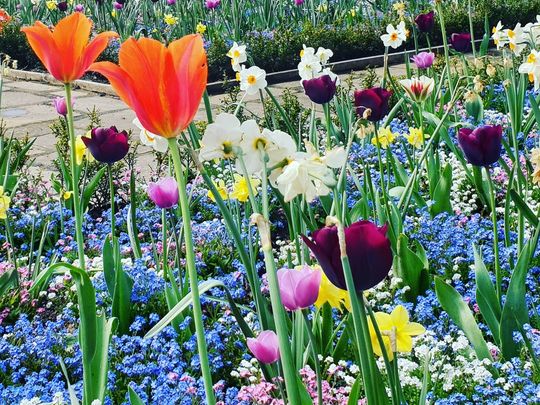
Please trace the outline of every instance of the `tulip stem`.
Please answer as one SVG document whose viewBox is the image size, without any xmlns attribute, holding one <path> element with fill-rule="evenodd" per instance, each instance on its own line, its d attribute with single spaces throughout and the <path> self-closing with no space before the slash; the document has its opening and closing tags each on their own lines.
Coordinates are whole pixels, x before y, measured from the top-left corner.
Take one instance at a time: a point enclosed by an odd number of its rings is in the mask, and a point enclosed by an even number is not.
<svg viewBox="0 0 540 405">
<path fill-rule="evenodd" d="M 440 24 L 442 37 L 444 48 L 445 61 L 447 68 L 447 73 L 448 85 L 450 90 L 451 100 L 454 96 L 454 89 L 451 74 L 451 68 L 449 55 L 446 28 L 444 19 L 441 7 L 441 2 L 436 2 L 437 6 L 437 13 L 439 17 Z"/>
<path fill-rule="evenodd" d="M 82 229 L 83 225 L 79 189 L 79 176 L 77 168 L 76 155 L 76 140 L 73 121 L 72 94 L 71 83 L 64 83 L 66 98 L 68 132 L 70 140 L 70 161 L 72 180 L 73 201 L 75 221 L 75 232 L 78 251 L 79 267 L 83 270 L 85 269 L 84 246 L 84 242 Z"/>
<path fill-rule="evenodd" d="M 314 364 L 317 380 L 317 405 L 323 405 L 322 386 L 322 378 L 321 374 L 319 357 L 318 356 L 320 351 L 318 347 L 317 342 L 312 330 L 312 326 L 306 312 L 302 311 L 309 339 L 311 343 Z"/>
<path fill-rule="evenodd" d="M 112 166 L 111 164 L 107 164 L 108 177 L 109 181 L 110 194 L 111 216 L 111 221 L 110 219 L 111 227 L 111 239 L 113 243 L 113 247 L 115 246 L 114 241 L 116 232 L 115 231 L 115 203 L 114 186 L 112 170 Z"/>
<path fill-rule="evenodd" d="M 179 199 L 182 216 L 186 254 L 186 265 L 188 272 L 193 304 L 193 315 L 196 333 L 199 358 L 204 384 L 206 396 L 206 403 L 210 405 L 214 405 L 216 401 L 214 396 L 212 378 L 210 371 L 202 312 L 199 292 L 197 271 L 195 261 L 195 253 L 192 234 L 190 210 L 188 198 L 186 190 L 186 179 L 182 169 L 182 165 L 176 138 L 169 138 L 168 141 L 179 191 Z"/>
<path fill-rule="evenodd" d="M 499 245 L 498 231 L 497 218 L 495 196 L 493 181 L 488 167 L 484 167 L 487 176 L 488 182 L 488 186 L 490 197 L 490 203 L 491 213 L 493 228 L 493 248 L 495 271 L 496 287 L 497 297 L 500 303 L 501 299 L 501 284 L 502 278 L 500 262 L 499 253 Z"/>
</svg>

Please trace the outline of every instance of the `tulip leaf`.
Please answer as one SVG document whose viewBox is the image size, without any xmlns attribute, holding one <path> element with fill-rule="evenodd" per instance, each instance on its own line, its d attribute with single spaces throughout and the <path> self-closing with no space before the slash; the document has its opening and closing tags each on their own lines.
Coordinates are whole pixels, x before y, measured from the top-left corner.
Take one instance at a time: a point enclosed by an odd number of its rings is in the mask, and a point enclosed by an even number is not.
<svg viewBox="0 0 540 405">
<path fill-rule="evenodd" d="M 114 295 L 115 271 L 115 266 L 113 248 L 110 238 L 110 236 L 107 236 L 104 241 L 102 249 L 103 271 L 106 284 L 108 292 L 111 297 Z"/>
<path fill-rule="evenodd" d="M 425 292 L 429 287 L 429 275 L 426 263 L 423 259 L 423 257 L 418 255 L 409 248 L 409 238 L 404 234 L 400 234 L 398 238 L 397 247 L 397 270 L 398 276 L 403 280 L 403 284 L 410 289 L 403 294 L 409 302 L 414 302 L 417 297 Z"/>
<path fill-rule="evenodd" d="M 4 296 L 5 293 L 12 288 L 15 288 L 17 284 L 18 278 L 18 274 L 16 269 L 12 269 L 8 271 L 7 271 L 0 276 L 0 296 Z"/>
<path fill-rule="evenodd" d="M 526 277 L 528 265 L 536 245 L 532 239 L 525 244 L 520 253 L 509 284 L 505 302 L 502 311 L 500 326 L 500 337 L 502 353 L 505 359 L 509 359 L 518 355 L 520 347 L 513 339 L 514 332 L 519 332 L 524 324 L 529 322 L 527 306 L 525 298 L 526 290 Z"/>
<path fill-rule="evenodd" d="M 496 291 L 489 274 L 476 246 L 473 245 L 474 255 L 474 264 L 476 279 L 476 298 L 480 311 L 491 331 L 496 342 L 500 342 L 500 335 L 499 331 L 500 327 L 501 307 Z"/>
<path fill-rule="evenodd" d="M 355 380 L 351 388 L 351 389 L 347 403 L 347 405 L 356 405 L 358 404 L 361 392 L 361 388 L 362 376 L 360 373 Z"/>
<path fill-rule="evenodd" d="M 450 164 L 447 164 L 443 170 L 435 187 L 432 198 L 433 198 L 434 202 L 430 207 L 430 212 L 433 217 L 443 212 L 452 212 L 451 200 L 450 195 L 451 195 L 452 177 L 452 168 Z"/>
<path fill-rule="evenodd" d="M 453 287 L 449 285 L 440 277 L 435 277 L 435 289 L 437 297 L 442 307 L 456 324 L 464 333 L 472 345 L 479 359 L 488 359 L 493 362 L 493 359 L 481 331 L 478 326 L 470 309 L 461 296 Z"/>
<path fill-rule="evenodd" d="M 510 197 L 520 212 L 530 223 L 534 227 L 538 226 L 538 219 L 535 214 L 517 192 L 513 189 L 509 190 Z"/>
<path fill-rule="evenodd" d="M 137 210 L 137 197 L 135 181 L 135 172 L 132 167 L 130 177 L 130 203 L 128 211 L 127 220 L 127 228 L 130 241 L 133 251 L 134 255 L 136 259 L 140 259 L 142 257 L 142 253 L 139 238 L 138 236 L 139 232 L 137 224 L 137 220 L 136 216 Z"/>
<path fill-rule="evenodd" d="M 145 405 L 144 401 L 140 398 L 140 397 L 134 390 L 130 385 L 128 388 L 129 396 L 129 400 L 131 405 Z"/>
<path fill-rule="evenodd" d="M 82 199 L 81 203 L 83 212 L 85 211 L 89 203 L 91 198 L 94 194 L 99 184 L 107 169 L 107 166 L 105 166 L 95 173 L 95 174 L 85 187 L 82 195 Z"/>
<path fill-rule="evenodd" d="M 485 30 L 482 41 L 480 47 L 480 56 L 486 56 L 488 51 L 490 40 L 491 39 L 490 34 L 490 26 L 488 17 L 487 12 L 486 12 L 484 20 L 484 30 Z"/>
</svg>

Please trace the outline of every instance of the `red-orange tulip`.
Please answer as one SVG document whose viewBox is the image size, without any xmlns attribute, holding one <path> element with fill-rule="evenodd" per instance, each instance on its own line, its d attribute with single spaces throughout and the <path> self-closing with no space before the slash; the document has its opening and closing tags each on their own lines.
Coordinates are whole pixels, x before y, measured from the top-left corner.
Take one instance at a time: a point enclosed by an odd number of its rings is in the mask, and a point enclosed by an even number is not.
<svg viewBox="0 0 540 405">
<path fill-rule="evenodd" d="M 142 38 L 138 40 L 131 38 L 122 44 L 119 53 L 119 66 L 109 62 L 96 62 L 88 69 L 100 73 L 107 78 L 118 95 L 128 106 L 134 110 L 143 127 L 148 131 L 166 138 L 174 138 L 189 125 L 197 111 L 207 83 L 207 61 L 202 39 L 199 35 L 187 35 L 180 39 L 172 42 L 166 47 L 157 40 Z"/>
<path fill-rule="evenodd" d="M 58 80 L 65 83 L 69 83 L 82 77 L 88 68 L 108 45 L 109 39 L 119 36 L 113 32 L 104 32 L 97 35 L 93 40 L 88 42 L 93 22 L 82 13 L 77 12 L 60 20 L 52 32 L 46 25 L 38 21 L 32 26 L 20 28 L 27 36 L 29 44 L 50 74 Z"/>
</svg>

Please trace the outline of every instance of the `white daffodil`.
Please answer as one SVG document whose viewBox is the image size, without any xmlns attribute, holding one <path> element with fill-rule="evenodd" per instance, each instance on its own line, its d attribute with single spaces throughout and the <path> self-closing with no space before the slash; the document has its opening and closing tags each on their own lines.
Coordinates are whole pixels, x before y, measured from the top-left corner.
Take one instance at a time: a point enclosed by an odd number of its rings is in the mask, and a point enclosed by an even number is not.
<svg viewBox="0 0 540 405">
<path fill-rule="evenodd" d="M 329 60 L 333 55 L 333 51 L 332 50 L 321 47 L 320 46 L 317 50 L 316 54 L 315 54 L 323 65 L 327 64 Z"/>
<path fill-rule="evenodd" d="M 331 80 L 335 82 L 337 87 L 338 86 L 340 85 L 340 80 L 339 76 L 330 70 L 330 68 L 325 68 L 316 76 L 318 77 L 326 75 L 330 76 Z"/>
<path fill-rule="evenodd" d="M 303 43 L 303 48 L 300 52 L 300 55 L 301 59 L 307 58 L 310 59 L 314 57 L 315 55 L 315 49 L 312 47 L 308 47 L 304 44 Z"/>
<path fill-rule="evenodd" d="M 388 24 L 386 30 L 386 34 L 381 35 L 381 39 L 383 42 L 385 47 L 391 47 L 394 49 L 400 47 L 407 38 L 406 30 L 405 30 L 403 25 L 403 29 L 399 29 L 395 28 L 392 24 Z"/>
<path fill-rule="evenodd" d="M 527 74 L 531 82 L 534 82 L 534 87 L 537 91 L 540 87 L 540 52 L 533 49 L 528 56 L 526 62 L 520 65 L 519 70 L 520 73 Z"/>
<path fill-rule="evenodd" d="M 523 50 L 525 49 L 526 45 L 526 39 L 524 35 L 523 29 L 520 23 L 518 23 L 513 30 L 509 29 L 505 30 L 505 33 L 508 38 L 508 44 L 511 51 L 516 55 L 520 55 Z"/>
<path fill-rule="evenodd" d="M 240 83 L 240 89 L 245 92 L 249 95 L 254 95 L 260 90 L 265 89 L 267 85 L 266 76 L 266 71 L 256 66 L 249 67 L 251 68 L 241 70 L 239 75 Z"/>
<path fill-rule="evenodd" d="M 422 102 L 426 100 L 431 94 L 434 88 L 434 79 L 423 75 L 418 78 L 414 77 L 409 79 L 400 80 L 400 84 L 407 93 L 412 100 L 416 102 Z"/>
<path fill-rule="evenodd" d="M 133 119 L 133 124 L 141 130 L 140 135 L 140 140 L 143 145 L 151 147 L 155 150 L 161 153 L 166 153 L 168 149 L 168 143 L 167 139 L 158 135 L 152 133 L 146 130 L 141 123 L 138 118 Z"/>
<path fill-rule="evenodd" d="M 536 22 L 532 23 L 528 23 L 523 27 L 523 31 L 525 35 L 525 37 L 528 37 L 532 48 L 535 48 L 540 38 L 540 15 L 537 15 L 536 20 Z"/>
<path fill-rule="evenodd" d="M 314 55 L 309 56 L 303 56 L 298 66 L 298 71 L 300 76 L 302 80 L 307 80 L 312 79 L 318 75 L 318 73 L 322 70 L 322 66 L 320 61 L 318 57 Z"/>
<path fill-rule="evenodd" d="M 236 157 L 235 149 L 239 147 L 242 137 L 241 124 L 237 117 L 232 114 L 227 113 L 223 113 L 216 116 L 215 121 L 208 125 L 201 141 L 202 145 L 199 156 L 201 160 L 206 161 L 216 159 L 230 159 Z"/>
<path fill-rule="evenodd" d="M 500 49 L 505 46 L 508 42 L 508 38 L 503 28 L 501 21 L 499 21 L 496 26 L 492 28 L 492 38 L 494 42 L 497 47 L 497 49 Z"/>
<path fill-rule="evenodd" d="M 231 60 L 231 64 L 234 71 L 239 72 L 241 71 L 241 64 L 247 61 L 246 45 L 238 45 L 235 41 L 232 46 L 227 53 L 227 55 Z"/>
</svg>

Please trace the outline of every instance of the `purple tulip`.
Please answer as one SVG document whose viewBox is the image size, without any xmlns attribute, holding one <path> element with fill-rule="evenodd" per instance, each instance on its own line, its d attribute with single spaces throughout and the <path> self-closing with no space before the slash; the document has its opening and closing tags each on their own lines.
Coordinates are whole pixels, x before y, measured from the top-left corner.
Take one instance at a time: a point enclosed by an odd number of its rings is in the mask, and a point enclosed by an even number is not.
<svg viewBox="0 0 540 405">
<path fill-rule="evenodd" d="M 63 12 L 67 11 L 68 7 L 68 5 L 67 1 L 64 1 L 57 3 L 57 9 Z"/>
<path fill-rule="evenodd" d="M 117 10 L 121 10 L 123 8 L 123 4 L 117 1 L 116 0 L 113 4 L 114 8 Z"/>
<path fill-rule="evenodd" d="M 370 89 L 360 90 L 355 91 L 354 94 L 355 103 L 357 114 L 361 117 L 363 117 L 365 113 L 369 108 L 370 112 L 366 118 L 370 121 L 376 122 L 382 119 L 389 111 L 389 100 L 392 94 L 392 92 L 379 87 L 375 87 Z"/>
<path fill-rule="evenodd" d="M 206 0 L 205 3 L 206 8 L 212 10 L 216 9 L 220 4 L 221 2 L 221 0 Z"/>
<path fill-rule="evenodd" d="M 84 6 L 82 4 L 78 4 L 74 6 L 74 11 L 79 12 L 84 12 Z"/>
<path fill-rule="evenodd" d="M 282 302 L 286 309 L 293 311 L 309 307 L 314 304 L 318 297 L 321 280 L 321 271 L 312 269 L 308 266 L 305 266 L 299 270 L 283 268 L 278 270 L 277 274 L 281 298 Z"/>
<path fill-rule="evenodd" d="M 96 128 L 92 129 L 90 138 L 83 136 L 82 140 L 93 156 L 99 162 L 111 164 L 123 159 L 129 150 L 128 136 L 126 131 L 119 132 L 115 126 L 108 128 Z"/>
<path fill-rule="evenodd" d="M 475 166 L 488 166 L 498 161 L 501 155 L 502 147 L 502 128 L 500 125 L 494 126 L 487 125 L 481 126 L 473 130 L 468 128 L 461 128 L 458 133 L 458 141 L 469 163 Z"/>
<path fill-rule="evenodd" d="M 294 2 L 296 6 L 300 6 L 304 4 L 304 0 L 294 0 Z"/>
<path fill-rule="evenodd" d="M 55 97 L 57 98 L 53 99 L 53 104 L 58 114 L 64 116 L 64 117 L 68 114 L 66 100 L 64 97 Z M 71 102 L 72 108 L 74 104 L 74 102 L 73 98 Z"/>
<path fill-rule="evenodd" d="M 257 338 L 247 338 L 247 345 L 249 349 L 257 359 L 262 363 L 266 364 L 270 364 L 275 362 L 280 359 L 279 345 L 278 340 L 276 333 L 270 330 L 268 330 L 260 333 Z"/>
<path fill-rule="evenodd" d="M 167 0 L 167 4 L 171 6 L 176 4 L 176 0 Z"/>
<path fill-rule="evenodd" d="M 435 54 L 431 52 L 421 52 L 411 58 L 411 61 L 414 62 L 418 69 L 426 69 L 432 66 L 434 62 L 435 58 Z"/>
<path fill-rule="evenodd" d="M 149 183 L 148 188 L 148 194 L 151 200 L 160 208 L 165 209 L 170 208 L 177 204 L 179 199 L 179 194 L 178 187 L 177 183 L 175 179 L 171 177 L 166 177 L 162 179 L 155 183 Z"/>
<path fill-rule="evenodd" d="M 344 230 L 345 234 L 346 250 L 351 268 L 355 289 L 360 292 L 373 287 L 382 281 L 388 274 L 392 265 L 393 257 L 390 242 L 386 236 L 387 226 L 379 227 L 369 221 L 360 221 L 352 224 Z M 303 240 L 313 253 L 330 281 L 338 288 L 346 289 L 345 275 L 342 267 L 337 228 L 333 226 L 323 228 L 313 232 L 311 240 L 304 236 Z"/>
<path fill-rule="evenodd" d="M 471 35 L 468 33 L 455 33 L 451 35 L 450 41 L 452 46 L 455 50 L 459 52 L 464 53 L 471 51 L 472 47 L 471 42 Z"/>
<path fill-rule="evenodd" d="M 306 94 L 314 103 L 319 104 L 323 104 L 327 103 L 332 100 L 336 92 L 336 85 L 337 79 L 332 80 L 329 75 L 324 75 L 319 77 L 307 80 L 303 80 L 302 83 Z"/>
<path fill-rule="evenodd" d="M 422 14 L 420 14 L 415 18 L 415 22 L 417 26 L 419 31 L 422 32 L 427 33 L 432 31 L 434 27 L 434 11 L 430 11 L 430 12 Z"/>
</svg>

